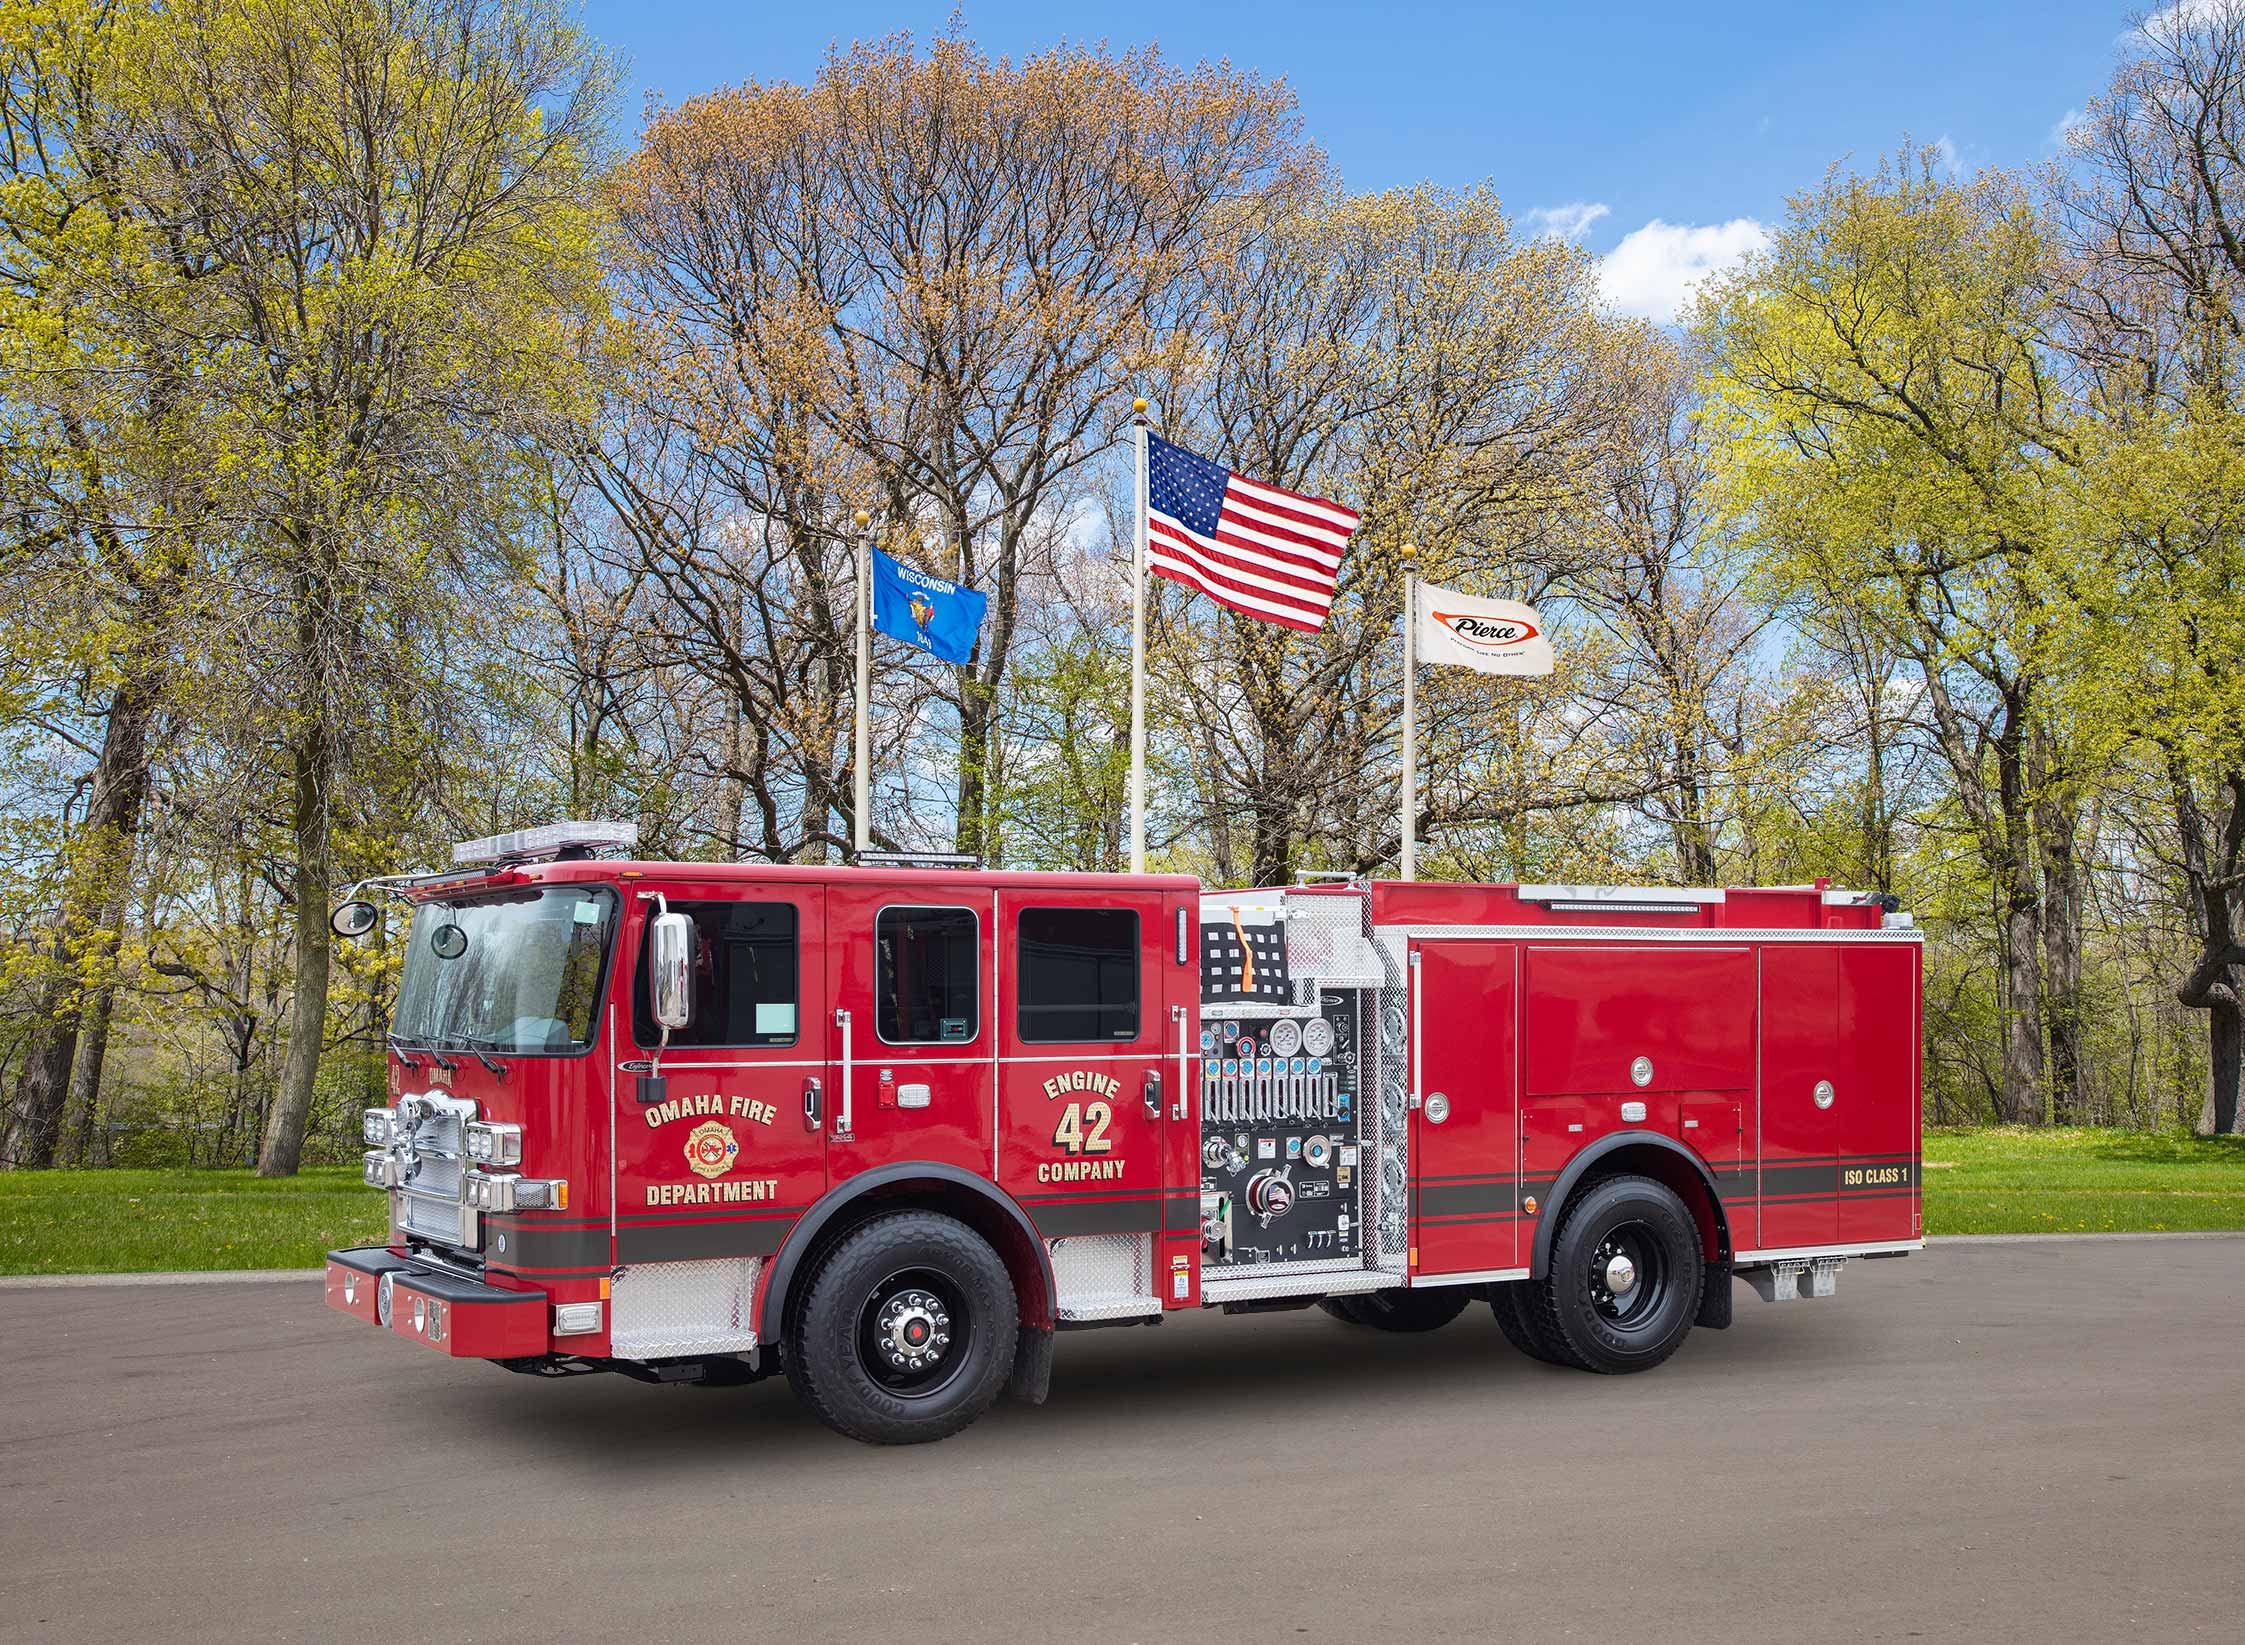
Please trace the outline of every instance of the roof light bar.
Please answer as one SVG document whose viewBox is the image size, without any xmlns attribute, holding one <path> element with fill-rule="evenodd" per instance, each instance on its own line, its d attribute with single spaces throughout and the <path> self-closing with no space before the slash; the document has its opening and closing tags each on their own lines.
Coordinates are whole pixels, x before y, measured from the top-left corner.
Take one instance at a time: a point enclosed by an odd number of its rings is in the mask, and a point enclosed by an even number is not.
<svg viewBox="0 0 2245 1645">
<path fill-rule="evenodd" d="M 638 838 L 637 823 L 609 821 L 566 821 L 457 843 L 453 849 L 453 862 L 462 866 L 549 859 L 568 855 L 589 856 L 605 851 L 621 851 L 635 848 Z"/>
</svg>

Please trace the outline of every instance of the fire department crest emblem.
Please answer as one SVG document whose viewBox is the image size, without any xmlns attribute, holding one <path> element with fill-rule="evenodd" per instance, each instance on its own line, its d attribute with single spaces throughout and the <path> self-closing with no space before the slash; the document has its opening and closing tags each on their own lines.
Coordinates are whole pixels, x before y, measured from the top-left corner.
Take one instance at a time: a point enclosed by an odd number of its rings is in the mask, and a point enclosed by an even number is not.
<svg viewBox="0 0 2245 1645">
<path fill-rule="evenodd" d="M 728 1172 L 738 1157 L 739 1146 L 732 1129 L 713 1119 L 696 1126 L 685 1139 L 684 1152 L 689 1169 L 703 1178 L 716 1178 Z"/>
</svg>

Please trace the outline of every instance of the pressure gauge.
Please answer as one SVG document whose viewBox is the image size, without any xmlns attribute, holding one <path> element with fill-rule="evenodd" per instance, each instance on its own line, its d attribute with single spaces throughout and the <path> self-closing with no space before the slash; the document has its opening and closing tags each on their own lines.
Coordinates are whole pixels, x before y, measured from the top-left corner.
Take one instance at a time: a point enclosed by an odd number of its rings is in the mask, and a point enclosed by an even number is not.
<svg viewBox="0 0 2245 1645">
<path fill-rule="evenodd" d="M 1335 1037 L 1332 1025 L 1327 1019 L 1318 1016 L 1300 1027 L 1300 1049 L 1315 1057 L 1324 1057 L 1332 1051 Z"/>
<path fill-rule="evenodd" d="M 1292 1057 L 1300 1050 L 1303 1038 L 1301 1025 L 1290 1019 L 1280 1019 L 1272 1024 L 1267 1035 L 1270 1052 L 1279 1057 Z"/>
</svg>

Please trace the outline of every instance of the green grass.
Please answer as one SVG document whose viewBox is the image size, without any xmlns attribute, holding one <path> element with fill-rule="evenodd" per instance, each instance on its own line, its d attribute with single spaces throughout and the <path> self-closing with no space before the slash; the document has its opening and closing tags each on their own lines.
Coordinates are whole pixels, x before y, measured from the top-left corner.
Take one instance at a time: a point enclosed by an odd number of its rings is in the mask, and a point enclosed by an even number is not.
<svg viewBox="0 0 2245 1645">
<path fill-rule="evenodd" d="M 356 1167 L 320 1167 L 292 1179 L 266 1181 L 246 1171 L 139 1170 L 0 1173 L 0 1274 L 314 1267 L 330 1248 L 378 1241 L 385 1231 L 381 1197 L 361 1185 Z M 2003 1128 L 1991 1130 L 1928 1130 L 1925 1141 L 1925 1202 L 1928 1233 L 2245 1229 L 2245 1140 L 2092 1130 Z"/>
<path fill-rule="evenodd" d="M 292 1179 L 261 1179 L 247 1171 L 121 1169 L 0 1173 L 0 1274 L 316 1267 L 327 1249 L 379 1241 L 387 1231 L 383 1197 L 362 1185 L 358 1167 L 311 1167 Z"/>
<path fill-rule="evenodd" d="M 2035 1129 L 2004 1127 L 1985 1130 L 1927 1129 L 1923 1143 L 1925 1224 L 1928 1234 L 2245 1229 L 2245 1139 L 2075 1128 Z"/>
</svg>

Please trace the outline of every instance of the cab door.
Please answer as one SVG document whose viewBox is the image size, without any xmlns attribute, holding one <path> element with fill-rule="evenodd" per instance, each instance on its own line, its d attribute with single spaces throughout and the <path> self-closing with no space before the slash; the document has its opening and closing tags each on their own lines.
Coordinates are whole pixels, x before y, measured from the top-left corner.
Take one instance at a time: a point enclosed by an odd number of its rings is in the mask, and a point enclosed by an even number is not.
<svg viewBox="0 0 2245 1645">
<path fill-rule="evenodd" d="M 1172 976 L 1191 978 L 1191 968 L 1167 963 L 1177 923 L 1161 892 L 1053 888 L 999 893 L 1001 1078 L 996 1155 L 997 1181 L 1025 1208 L 1046 1240 L 1092 1235 L 1147 1235 L 1143 1262 L 1128 1281 L 1155 1295 L 1150 1265 L 1168 1221 L 1197 1229 L 1197 1173 L 1173 1215 L 1165 1207 L 1165 1145 L 1173 1111 L 1191 1095 L 1180 1087 L 1181 1039 L 1194 1018 L 1178 1019 Z"/>
<path fill-rule="evenodd" d="M 660 1052 L 661 1093 L 654 1101 L 630 1072 L 655 1062 L 661 1038 L 650 1004 L 645 936 L 659 905 L 651 898 L 636 901 L 631 917 L 637 949 L 630 992 L 630 1032 L 637 1055 L 614 1085 L 617 1264 L 770 1254 L 792 1222 L 828 1186 L 825 1123 L 831 1078 L 823 1035 L 826 979 L 808 958 L 820 949 L 826 920 L 823 887 L 716 879 L 665 886 L 668 909 L 691 916 L 695 926 L 690 1020 Z"/>
<path fill-rule="evenodd" d="M 990 1169 L 997 1035 L 992 1013 L 995 899 L 986 886 L 935 877 L 854 876 L 828 889 L 829 1010 L 823 1027 L 835 1065 L 835 1099 L 828 1117 L 829 1177 L 836 1183 L 878 1166 L 907 1161 L 933 1161 L 986 1175 Z"/>
</svg>

